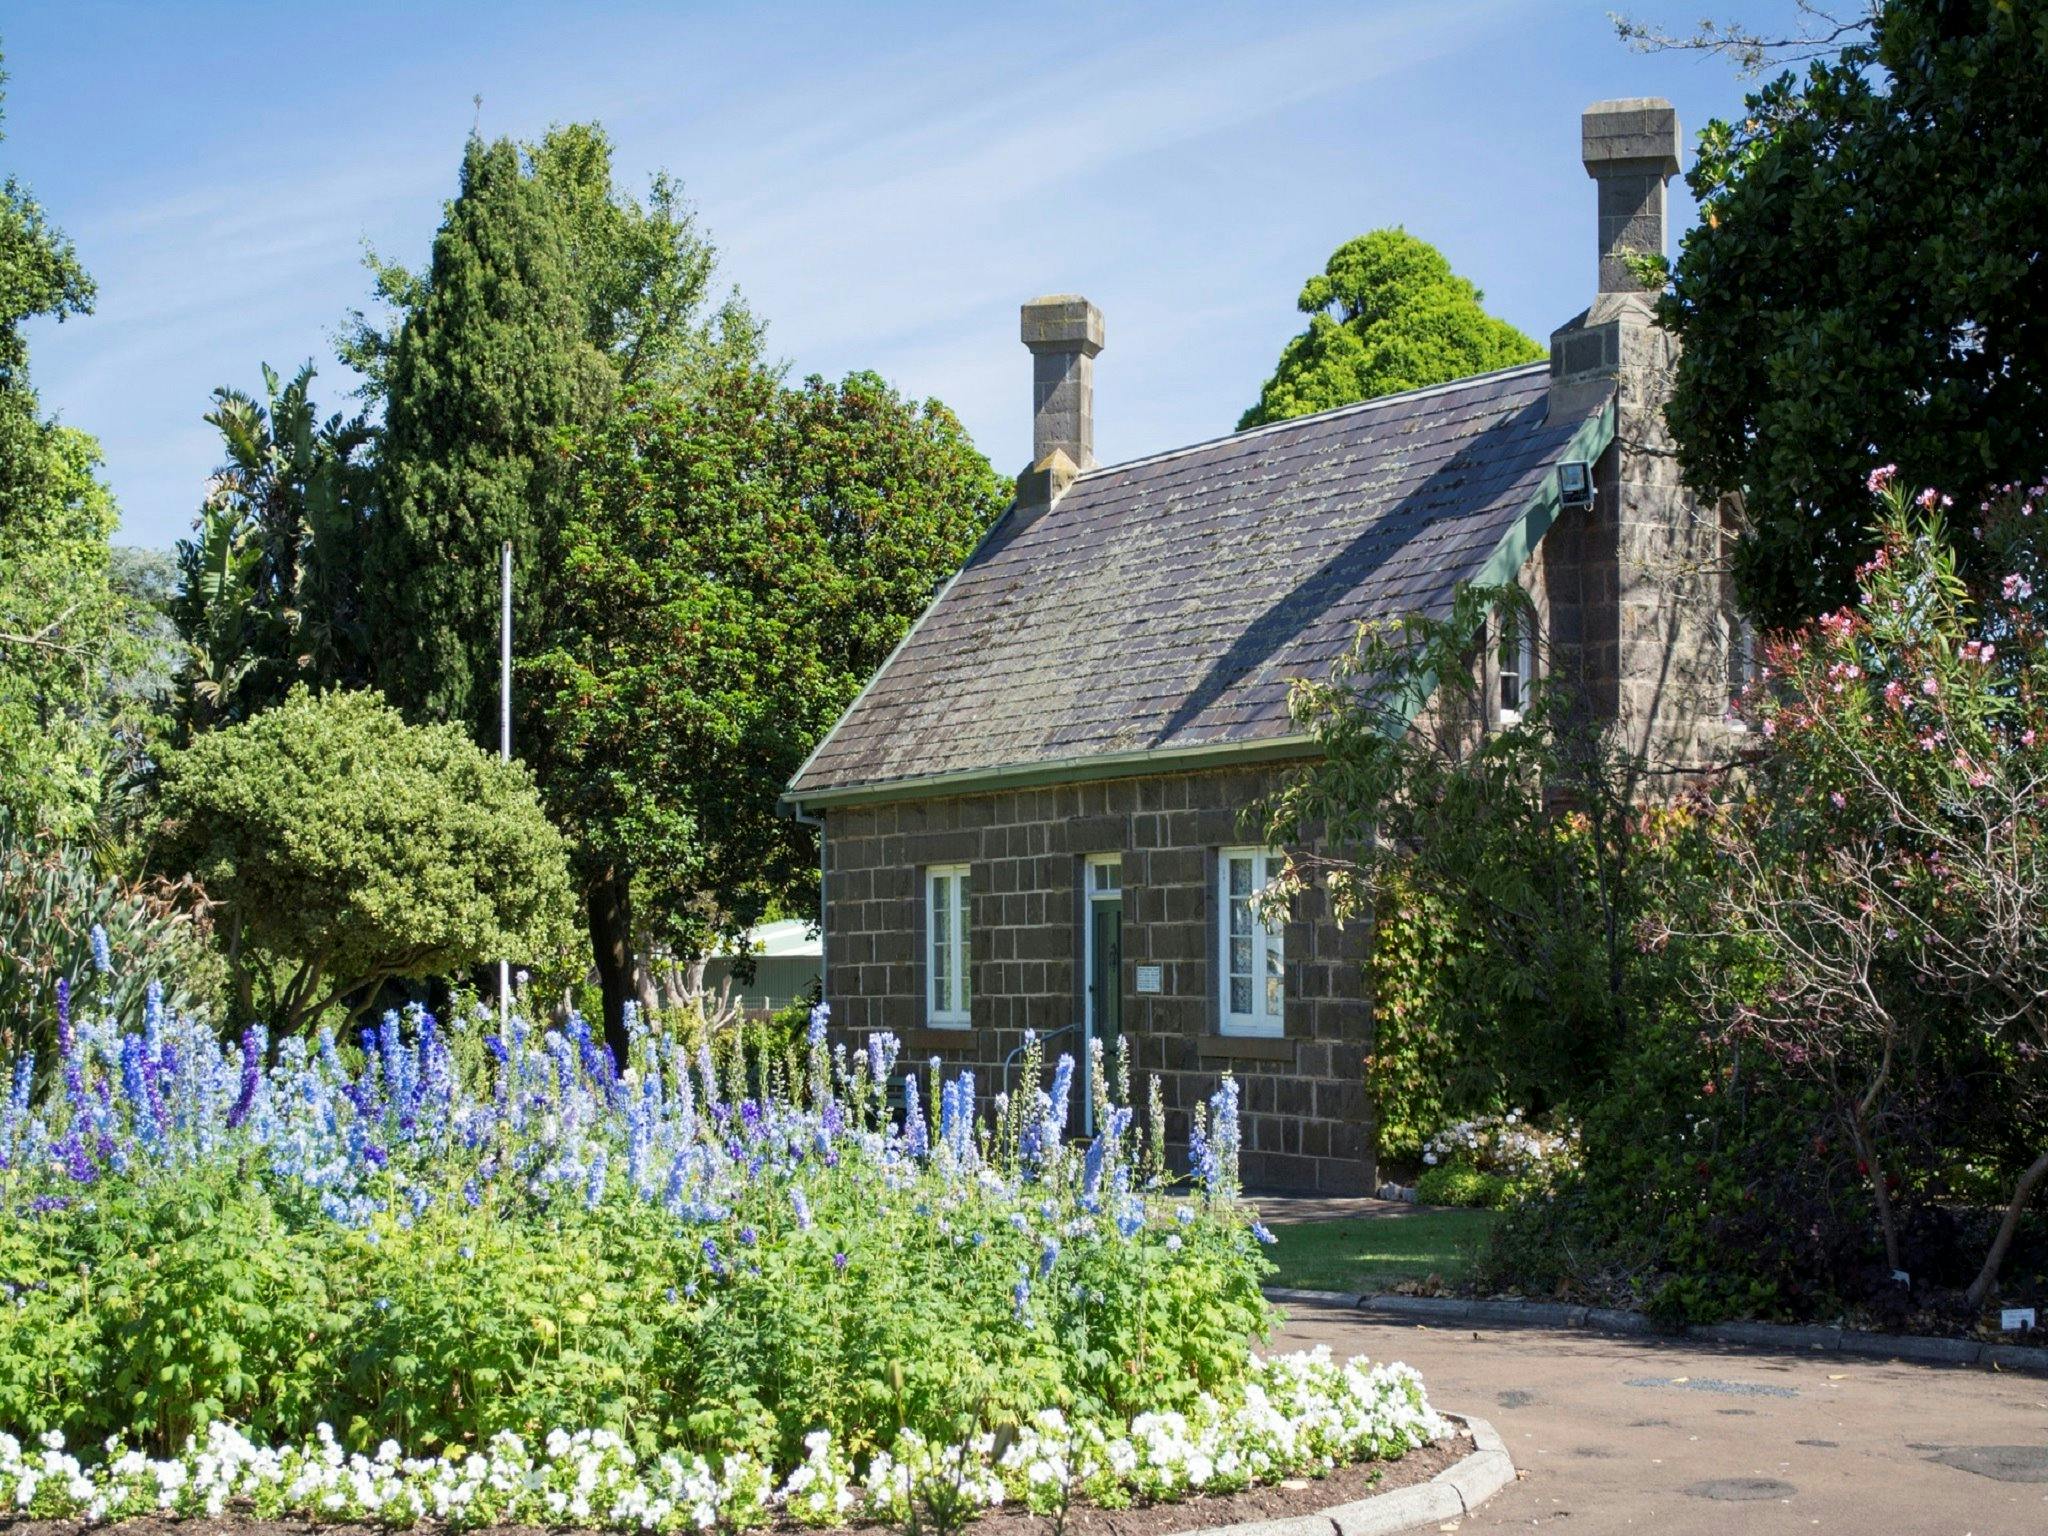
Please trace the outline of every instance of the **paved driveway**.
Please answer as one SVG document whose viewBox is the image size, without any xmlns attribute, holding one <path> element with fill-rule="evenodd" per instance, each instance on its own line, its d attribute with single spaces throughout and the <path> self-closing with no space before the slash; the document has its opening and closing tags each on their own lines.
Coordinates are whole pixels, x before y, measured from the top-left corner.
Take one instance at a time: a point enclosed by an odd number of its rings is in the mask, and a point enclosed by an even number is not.
<svg viewBox="0 0 2048 1536">
<path fill-rule="evenodd" d="M 1280 1342 L 1293 1348 L 1327 1342 L 1336 1353 L 1405 1360 L 1423 1373 L 1437 1406 L 1489 1418 L 1503 1436 L 1523 1477 L 1458 1528 L 1466 1532 L 1544 1529 L 1575 1533 L 1650 1532 L 1665 1536 L 1832 1532 L 1871 1536 L 1971 1533 L 1975 1536 L 2044 1536 L 2048 1531 L 2048 1377 L 1625 1339 L 1572 1330 L 1440 1328 L 1369 1322 L 1342 1307 L 1292 1303 Z"/>
</svg>

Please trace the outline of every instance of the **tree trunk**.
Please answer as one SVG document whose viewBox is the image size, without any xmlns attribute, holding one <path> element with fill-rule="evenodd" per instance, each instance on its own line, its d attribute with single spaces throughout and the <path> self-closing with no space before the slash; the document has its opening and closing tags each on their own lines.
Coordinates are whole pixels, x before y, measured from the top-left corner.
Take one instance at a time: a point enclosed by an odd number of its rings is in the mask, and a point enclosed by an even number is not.
<svg viewBox="0 0 2048 1536">
<path fill-rule="evenodd" d="M 586 904 L 595 965 L 603 997 L 603 1033 L 615 1059 L 622 1069 L 628 1060 L 625 1014 L 626 1003 L 635 1000 L 635 968 L 632 950 L 629 876 L 614 864 L 600 871 L 586 887 Z"/>
<path fill-rule="evenodd" d="M 1973 1311 L 1983 1307 L 1989 1296 L 2020 1220 L 2036 1188 L 2048 1174 L 2048 1152 L 2044 1152 L 2021 1175 L 1982 1268 L 1966 1293 L 1966 1302 Z"/>
<path fill-rule="evenodd" d="M 1902 1270 L 1902 1258 L 1895 1217 L 1886 1180 L 1886 1172 L 1878 1156 L 1875 1138 L 1868 1135 L 1859 1114 L 1852 1112 L 1845 1117 L 1854 1150 L 1864 1163 L 1885 1250 L 1887 1265 L 1895 1273 Z"/>
</svg>

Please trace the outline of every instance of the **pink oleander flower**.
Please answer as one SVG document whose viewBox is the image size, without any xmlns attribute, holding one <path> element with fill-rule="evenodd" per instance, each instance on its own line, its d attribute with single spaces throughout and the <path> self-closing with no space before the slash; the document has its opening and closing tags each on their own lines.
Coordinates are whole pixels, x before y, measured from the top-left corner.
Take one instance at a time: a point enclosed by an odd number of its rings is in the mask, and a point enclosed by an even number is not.
<svg viewBox="0 0 2048 1536">
<path fill-rule="evenodd" d="M 1889 488 L 1897 474 L 1897 465 L 1887 464 L 1872 470 L 1867 479 L 1867 489 L 1872 495 L 1881 494 Z"/>
</svg>

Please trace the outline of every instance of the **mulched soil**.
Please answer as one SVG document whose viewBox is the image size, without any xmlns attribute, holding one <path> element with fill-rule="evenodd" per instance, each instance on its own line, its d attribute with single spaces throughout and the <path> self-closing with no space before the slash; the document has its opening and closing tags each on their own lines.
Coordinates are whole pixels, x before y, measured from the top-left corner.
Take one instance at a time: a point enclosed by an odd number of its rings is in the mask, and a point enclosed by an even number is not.
<svg viewBox="0 0 2048 1536">
<path fill-rule="evenodd" d="M 1342 1467 L 1322 1479 L 1298 1479 L 1236 1493 L 1113 1511 L 1077 1505 L 1066 1519 L 1065 1536 L 1167 1536 L 1217 1526 L 1308 1514 L 1426 1481 L 1473 1451 L 1469 1438 L 1461 1436 L 1408 1453 L 1397 1461 L 1358 1463 Z M 185 1520 L 143 1517 L 91 1530 L 130 1536 L 390 1536 L 383 1527 L 229 1517 Z M 973 1520 L 969 1536 L 1053 1536 L 1054 1524 L 1050 1519 L 1005 1509 Z M 88 1528 L 75 1521 L 22 1520 L 0 1516 L 0 1531 L 9 1536 L 82 1536 Z M 837 1536 L 806 1531 L 788 1521 L 762 1528 L 765 1536 Z M 494 1527 L 490 1536 L 563 1536 L 522 1527 Z M 853 1528 L 861 1536 L 877 1536 L 887 1528 L 873 1525 Z"/>
</svg>

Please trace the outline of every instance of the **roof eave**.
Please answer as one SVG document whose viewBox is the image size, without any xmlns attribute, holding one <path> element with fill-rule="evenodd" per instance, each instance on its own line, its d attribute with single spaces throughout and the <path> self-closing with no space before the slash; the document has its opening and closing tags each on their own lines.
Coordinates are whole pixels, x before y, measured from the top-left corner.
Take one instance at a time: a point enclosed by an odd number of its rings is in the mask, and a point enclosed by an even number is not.
<svg viewBox="0 0 2048 1536">
<path fill-rule="evenodd" d="M 1497 586 L 1514 580 L 1563 510 L 1557 470 L 1553 467 L 1513 520 L 1483 564 L 1464 586 Z M 1599 412 L 1587 418 L 1569 439 L 1556 462 L 1579 460 L 1595 464 L 1613 441 L 1617 430 L 1617 401 L 1611 394 Z M 1390 712 L 1387 721 L 1388 735 L 1398 735 L 1411 728 L 1424 703 L 1436 693 L 1436 680 L 1432 675 L 1410 694 L 1401 710 Z"/>
<path fill-rule="evenodd" d="M 1304 732 L 1258 739 L 1086 755 L 947 773 L 823 788 L 807 792 L 791 789 L 779 802 L 784 808 L 805 812 L 910 799 L 940 798 L 1050 785 L 1255 764 L 1314 756 L 1320 750 L 1315 736 Z"/>
</svg>

